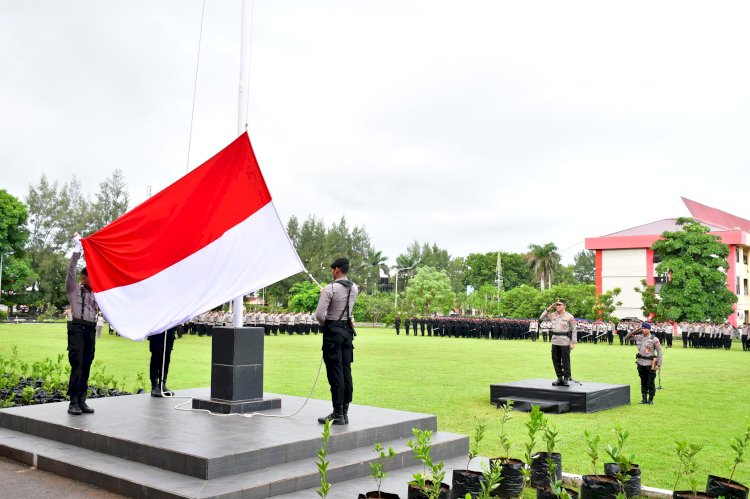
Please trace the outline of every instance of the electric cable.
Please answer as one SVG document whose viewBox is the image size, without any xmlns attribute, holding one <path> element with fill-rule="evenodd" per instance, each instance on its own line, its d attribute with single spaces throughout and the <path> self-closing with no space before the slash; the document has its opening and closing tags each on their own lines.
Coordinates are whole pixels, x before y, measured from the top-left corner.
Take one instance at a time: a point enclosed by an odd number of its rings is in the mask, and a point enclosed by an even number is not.
<svg viewBox="0 0 750 499">
<path fill-rule="evenodd" d="M 288 418 L 297 415 L 306 405 L 312 396 L 320 376 L 322 370 L 323 360 L 322 353 L 317 373 L 310 391 L 301 406 L 294 412 L 290 414 L 284 415 L 266 414 L 258 412 L 242 413 L 232 413 L 226 414 L 213 412 L 207 409 L 183 408 L 183 406 L 191 402 L 194 397 L 186 396 L 178 396 L 171 392 L 167 393 L 163 391 L 163 377 L 166 354 L 166 333 L 165 331 L 164 348 L 162 362 L 162 368 L 159 383 L 159 388 L 163 398 L 180 398 L 189 399 L 174 406 L 174 409 L 184 411 L 205 412 L 212 416 L 238 416 L 248 418 L 256 416 L 275 418 Z M 303 265 L 304 273 L 323 290 L 322 286 Z"/>
</svg>

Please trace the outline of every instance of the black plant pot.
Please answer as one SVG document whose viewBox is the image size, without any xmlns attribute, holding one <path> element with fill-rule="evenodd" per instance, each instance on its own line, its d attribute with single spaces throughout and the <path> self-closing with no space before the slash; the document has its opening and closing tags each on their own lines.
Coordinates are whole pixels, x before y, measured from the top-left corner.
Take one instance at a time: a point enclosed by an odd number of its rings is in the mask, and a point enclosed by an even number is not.
<svg viewBox="0 0 750 499">
<path fill-rule="evenodd" d="M 416 485 L 410 482 L 408 486 L 407 499 L 428 499 L 428 495 L 426 491 L 420 488 Z M 444 483 L 441 483 L 439 499 L 450 499 L 450 486 Z M 431 487 L 433 482 L 429 480 L 425 480 L 426 485 L 429 489 Z"/>
<path fill-rule="evenodd" d="M 543 488 L 550 485 L 549 467 L 547 461 L 548 457 L 548 453 L 544 452 L 540 452 L 532 459 L 531 466 L 531 486 L 535 488 Z M 560 453 L 552 453 L 551 456 L 552 460 L 556 465 L 555 474 L 558 480 L 562 480 L 562 459 Z"/>
<path fill-rule="evenodd" d="M 691 490 L 685 490 L 681 491 L 673 491 L 673 499 L 705 499 L 711 497 L 707 493 L 700 491 L 694 494 Z"/>
<path fill-rule="evenodd" d="M 615 499 L 620 491 L 619 483 L 613 477 L 605 475 L 583 475 L 581 482 L 580 499 Z"/>
<path fill-rule="evenodd" d="M 631 477 L 624 483 L 624 491 L 627 497 L 641 496 L 641 470 L 637 464 L 632 464 L 630 470 L 626 474 Z M 620 467 L 615 463 L 605 463 L 604 466 L 605 474 L 608 476 L 615 477 L 620 471 Z"/>
<path fill-rule="evenodd" d="M 507 459 L 501 458 L 493 458 L 489 460 L 491 468 L 498 466 L 502 467 L 501 475 L 503 478 L 499 486 L 490 494 L 494 497 L 499 497 L 507 499 L 520 497 L 524 490 L 524 478 L 521 471 L 525 464 L 520 460 L 511 458 Z"/>
<path fill-rule="evenodd" d="M 468 492 L 473 498 L 481 494 L 482 488 L 481 484 L 484 480 L 483 473 L 481 472 L 469 470 L 454 470 L 452 479 L 451 494 L 451 499 L 464 499 Z"/>
<path fill-rule="evenodd" d="M 537 499 L 557 499 L 557 497 L 552 491 L 550 487 L 543 488 L 536 488 L 536 495 Z M 578 499 L 579 496 L 579 492 L 573 489 L 565 488 L 565 491 L 570 495 L 571 499 Z"/>
<path fill-rule="evenodd" d="M 722 496 L 728 499 L 748 499 L 748 488 L 742 484 L 726 478 L 709 475 L 707 480 L 706 493 L 712 497 L 718 497 Z"/>
<path fill-rule="evenodd" d="M 359 494 L 357 499 L 400 499 L 399 495 L 386 492 L 371 491 L 364 494 Z"/>
</svg>

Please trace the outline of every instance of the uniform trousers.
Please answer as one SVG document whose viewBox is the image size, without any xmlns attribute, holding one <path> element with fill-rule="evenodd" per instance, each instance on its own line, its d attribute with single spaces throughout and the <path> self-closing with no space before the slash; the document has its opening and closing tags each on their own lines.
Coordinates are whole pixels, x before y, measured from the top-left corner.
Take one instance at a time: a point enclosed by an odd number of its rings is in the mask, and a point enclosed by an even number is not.
<svg viewBox="0 0 750 499">
<path fill-rule="evenodd" d="M 552 344 L 551 347 L 551 351 L 553 366 L 556 374 L 558 378 L 571 378 L 570 355 L 570 349 L 569 345 L 565 345 L 561 346 Z"/>
<path fill-rule="evenodd" d="M 90 373 L 90 369 L 95 355 L 95 341 L 96 329 L 94 325 L 89 326 L 67 322 L 67 346 L 69 363 L 71 367 L 69 382 L 67 393 L 71 398 L 81 396 L 86 397 L 88 390 L 88 381 Z"/>
<path fill-rule="evenodd" d="M 645 397 L 646 393 L 649 397 L 649 398 L 653 399 L 656 390 L 655 385 L 656 371 L 652 369 L 650 365 L 648 366 L 643 366 L 637 363 L 637 368 L 641 383 L 641 392 Z"/>
<path fill-rule="evenodd" d="M 332 401 L 334 405 L 351 403 L 353 395 L 353 382 L 351 374 L 351 364 L 353 360 L 353 346 L 354 332 L 346 321 L 327 321 L 323 327 L 323 342 L 322 346 L 324 362 L 326 366 L 326 372 L 330 387 Z"/>
<path fill-rule="evenodd" d="M 172 328 L 166 332 L 154 335 L 148 336 L 149 344 L 149 349 L 151 354 L 150 365 L 150 380 L 166 380 L 168 373 L 171 357 L 171 352 L 173 348 L 176 328 Z M 162 375 L 162 361 L 164 365 L 163 376 Z M 166 336 L 166 351 L 165 348 L 165 334 Z"/>
</svg>

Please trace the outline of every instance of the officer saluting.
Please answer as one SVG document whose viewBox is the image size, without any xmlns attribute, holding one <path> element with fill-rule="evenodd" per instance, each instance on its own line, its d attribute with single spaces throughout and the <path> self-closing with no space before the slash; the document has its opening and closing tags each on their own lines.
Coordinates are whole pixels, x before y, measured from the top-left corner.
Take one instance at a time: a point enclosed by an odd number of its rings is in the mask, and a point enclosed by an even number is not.
<svg viewBox="0 0 750 499">
<path fill-rule="evenodd" d="M 641 404 L 653 404 L 653 400 L 655 393 L 655 383 L 656 371 L 661 367 L 663 355 L 660 340 L 651 334 L 651 324 L 647 322 L 643 322 L 640 328 L 629 332 L 625 337 L 626 340 L 632 336 L 638 347 L 638 353 L 636 357 L 637 370 L 641 381 L 641 387 L 642 397 Z"/>
<path fill-rule="evenodd" d="M 569 380 L 571 376 L 570 357 L 570 351 L 574 348 L 577 341 L 577 335 L 576 322 L 573 316 L 566 311 L 566 300 L 558 300 L 544 311 L 538 319 L 542 321 L 547 320 L 551 321 L 551 351 L 553 366 L 558 379 L 551 384 L 554 386 L 569 386 Z M 554 308 L 555 312 L 549 313 Z"/>
<path fill-rule="evenodd" d="M 353 339 L 356 334 L 353 327 L 352 314 L 359 287 L 347 279 L 349 268 L 349 260 L 345 258 L 338 258 L 331 265 L 334 282 L 322 288 L 315 316 L 323 330 L 323 355 L 332 398 L 333 412 L 325 417 L 318 418 L 319 423 L 324 424 L 330 420 L 335 426 L 348 424 L 348 410 L 353 394 L 353 383 L 351 373 L 351 364 L 353 360 Z"/>
</svg>

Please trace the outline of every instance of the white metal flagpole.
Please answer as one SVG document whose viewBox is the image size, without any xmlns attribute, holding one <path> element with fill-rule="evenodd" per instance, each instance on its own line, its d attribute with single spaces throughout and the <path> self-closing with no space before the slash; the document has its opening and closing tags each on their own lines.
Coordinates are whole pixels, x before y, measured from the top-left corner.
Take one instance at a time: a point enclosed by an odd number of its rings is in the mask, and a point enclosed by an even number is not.
<svg viewBox="0 0 750 499">
<path fill-rule="evenodd" d="M 238 97 L 238 136 L 247 130 L 247 117 L 249 85 L 249 70 L 250 58 L 249 39 L 250 19 L 252 11 L 250 7 L 250 0 L 242 0 L 241 27 L 240 76 Z M 243 296 L 234 298 L 233 302 L 233 318 L 232 323 L 233 327 L 242 327 L 244 310 L 243 301 Z"/>
</svg>

